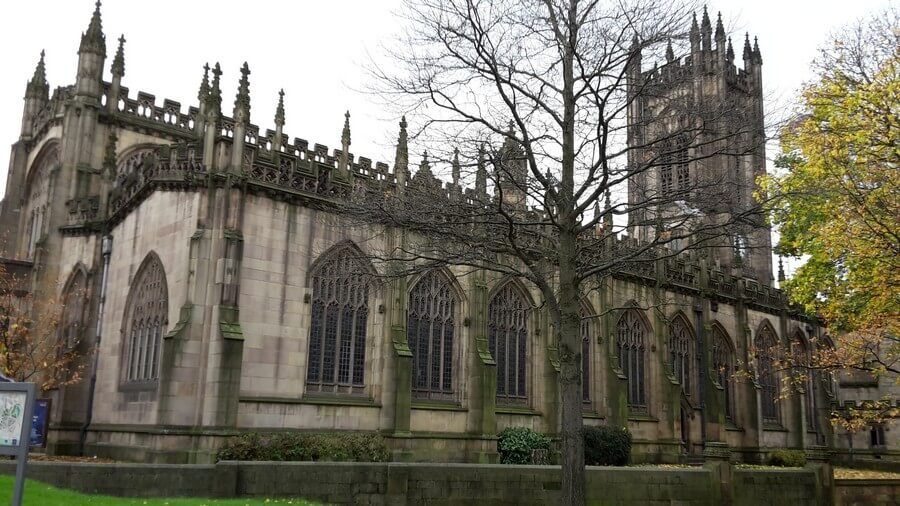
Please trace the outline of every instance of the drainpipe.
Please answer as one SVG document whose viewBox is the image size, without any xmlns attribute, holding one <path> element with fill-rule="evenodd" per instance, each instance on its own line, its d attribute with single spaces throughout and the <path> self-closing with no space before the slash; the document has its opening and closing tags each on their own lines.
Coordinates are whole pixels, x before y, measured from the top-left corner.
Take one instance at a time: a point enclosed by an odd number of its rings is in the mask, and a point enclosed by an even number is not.
<svg viewBox="0 0 900 506">
<path fill-rule="evenodd" d="M 88 428 L 92 421 L 93 408 L 101 341 L 104 312 L 106 296 L 109 261 L 112 249 L 112 236 L 108 235 L 104 235 L 101 240 L 102 272 L 95 338 L 88 395 L 86 415 L 84 423 L 81 428 L 79 442 L 79 454 L 84 456 L 85 447 Z"/>
<path fill-rule="evenodd" d="M 707 441 L 706 412 L 706 389 L 705 376 L 707 375 L 706 360 L 705 333 L 704 327 L 702 306 L 695 303 L 694 308 L 697 328 L 699 356 L 699 372 L 698 376 L 700 404 L 701 441 L 704 446 Z"/>
</svg>

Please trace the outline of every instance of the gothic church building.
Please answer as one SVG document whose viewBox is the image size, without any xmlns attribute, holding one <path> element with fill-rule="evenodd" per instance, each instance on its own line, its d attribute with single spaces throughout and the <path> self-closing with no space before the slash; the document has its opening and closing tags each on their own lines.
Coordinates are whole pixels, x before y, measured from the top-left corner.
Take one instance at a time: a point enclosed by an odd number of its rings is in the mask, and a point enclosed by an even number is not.
<svg viewBox="0 0 900 506">
<path fill-rule="evenodd" d="M 53 399 L 48 451 L 91 455 L 150 462 L 208 462 L 225 438 L 245 431 L 296 430 L 380 432 L 398 459 L 485 462 L 496 458 L 496 433 L 508 426 L 526 426 L 557 434 L 560 420 L 556 349 L 537 289 L 519 280 L 435 270 L 399 282 L 367 283 L 369 237 L 326 206 L 360 177 L 397 185 L 408 180 L 406 124 L 402 122 L 394 167 L 351 155 L 348 124 L 338 150 L 284 134 L 284 106 L 280 100 L 273 129 L 262 130 L 250 120 L 249 69 L 242 68 L 232 116 L 224 115 L 220 66 L 204 69 L 196 105 L 189 106 L 126 87 L 123 38 L 110 61 L 98 4 L 80 43 L 75 83 L 50 90 L 42 57 L 26 89 L 20 138 L 13 144 L 0 224 L 7 232 L 2 255 L 26 271 L 35 297 L 65 301 L 60 335 L 85 350 L 97 350 L 83 382 L 46 393 Z M 661 261 L 654 271 L 621 272 L 584 298 L 584 313 L 604 316 L 583 320 L 584 424 L 628 426 L 634 435 L 633 461 L 679 462 L 714 447 L 744 461 L 758 461 L 771 448 L 832 446 L 827 412 L 834 390 L 820 377 L 780 399 L 780 374 L 770 357 L 753 351 L 777 345 L 806 352 L 825 330 L 788 307 L 785 296 L 773 284 L 768 229 L 749 230 L 745 240 L 757 246 L 743 263 L 689 256 Z M 714 31 L 706 12 L 692 32 L 690 56 L 653 70 L 632 69 L 647 80 L 668 71 L 696 77 L 703 100 L 734 100 L 747 109 L 750 120 L 762 125 L 761 55 L 747 40 L 740 69 L 720 21 Z M 766 169 L 762 152 L 733 161 L 735 177 L 750 179 Z M 675 187 L 682 172 L 698 169 L 675 163 L 655 183 Z M 642 311 L 640 301 L 668 300 L 665 311 Z M 750 377 L 733 374 L 741 364 L 752 364 Z M 491 349 L 480 347 L 490 333 Z M 634 115 L 654 111 L 651 103 Z"/>
</svg>

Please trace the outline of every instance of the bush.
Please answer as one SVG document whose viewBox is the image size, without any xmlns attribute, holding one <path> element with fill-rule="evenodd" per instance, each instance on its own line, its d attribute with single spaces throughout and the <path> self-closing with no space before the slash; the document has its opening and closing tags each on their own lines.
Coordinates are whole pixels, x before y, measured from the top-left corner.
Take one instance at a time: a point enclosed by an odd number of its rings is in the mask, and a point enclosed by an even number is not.
<svg viewBox="0 0 900 506">
<path fill-rule="evenodd" d="M 768 465 L 782 467 L 804 467 L 806 464 L 806 456 L 804 452 L 800 450 L 777 450 L 770 453 L 767 461 Z"/>
<path fill-rule="evenodd" d="M 500 455 L 501 463 L 508 464 L 530 464 L 533 450 L 549 450 L 551 441 L 549 437 L 534 431 L 526 427 L 508 427 L 498 434 L 498 451 Z"/>
<path fill-rule="evenodd" d="M 625 466 L 629 463 L 632 439 L 630 432 L 625 428 L 605 426 L 584 427 L 583 432 L 585 452 L 585 464 L 596 466 Z"/>
<path fill-rule="evenodd" d="M 367 462 L 386 462 L 391 458 L 383 437 L 377 434 L 351 433 L 316 433 L 300 432 L 260 433 L 250 432 L 233 438 L 217 452 L 216 460 L 261 461 L 344 461 Z"/>
</svg>

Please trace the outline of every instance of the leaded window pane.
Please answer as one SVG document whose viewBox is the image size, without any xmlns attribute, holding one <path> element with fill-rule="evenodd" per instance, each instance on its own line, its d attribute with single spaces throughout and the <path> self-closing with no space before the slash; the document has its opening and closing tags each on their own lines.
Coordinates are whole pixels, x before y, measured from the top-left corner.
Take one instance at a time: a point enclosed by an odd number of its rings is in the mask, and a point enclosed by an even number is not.
<svg viewBox="0 0 900 506">
<path fill-rule="evenodd" d="M 728 336 L 717 325 L 713 330 L 713 343 L 712 352 L 714 373 L 717 382 L 724 390 L 725 403 L 724 407 L 726 419 L 733 422 L 735 420 L 734 415 L 734 399 L 733 384 L 734 362 L 732 349 L 730 345 Z"/>
<path fill-rule="evenodd" d="M 645 344 L 645 335 L 647 331 L 638 313 L 634 310 L 628 310 L 622 314 L 617 323 L 617 330 L 616 345 L 620 368 L 627 379 L 628 402 L 630 410 L 634 412 L 647 412 L 646 395 Z"/>
<path fill-rule="evenodd" d="M 521 291 L 512 283 L 507 283 L 492 299 L 489 305 L 489 348 L 497 366 L 497 403 L 502 404 L 523 404 L 527 402 L 527 359 L 528 319 L 530 312 L 530 306 Z"/>
<path fill-rule="evenodd" d="M 342 248 L 320 261 L 311 274 L 312 293 L 311 300 L 311 317 L 307 373 L 307 392 L 348 393 L 362 393 L 364 387 L 365 353 L 369 295 L 368 268 L 351 248 Z"/>
<path fill-rule="evenodd" d="M 456 300 L 448 278 L 440 271 L 429 271 L 419 280 L 410 292 L 407 327 L 408 341 L 413 358 L 412 377 L 413 396 L 420 399 L 452 400 L 454 396 L 453 377 Z"/>
<path fill-rule="evenodd" d="M 775 368 L 775 357 L 777 342 L 777 338 L 770 326 L 765 326 L 757 336 L 755 344 L 757 349 L 757 368 L 761 399 L 763 421 L 771 423 L 778 423 L 779 419 L 778 406 L 778 386 Z"/>
<path fill-rule="evenodd" d="M 581 313 L 581 319 L 580 331 L 582 342 L 582 400 L 584 404 L 589 404 L 591 400 L 591 383 L 590 352 L 592 336 L 592 327 L 589 319 L 590 315 L 583 307 Z"/>
<path fill-rule="evenodd" d="M 672 323 L 670 327 L 669 345 L 670 357 L 670 364 L 674 375 L 681 385 L 683 391 L 687 396 L 691 396 L 692 380 L 691 382 L 692 368 L 691 360 L 692 354 L 692 345 L 693 337 L 684 318 L 679 315 Z"/>
<path fill-rule="evenodd" d="M 167 326 L 168 310 L 168 300 L 165 276 L 161 262 L 156 256 L 149 256 L 142 265 L 132 284 L 126 316 L 127 327 L 124 335 L 129 337 L 126 349 L 128 354 L 125 358 L 126 369 L 124 377 L 126 382 L 144 382 L 157 381 L 159 374 L 162 336 Z"/>
<path fill-rule="evenodd" d="M 798 333 L 795 338 L 796 343 L 795 354 L 796 352 L 795 363 L 797 364 L 798 374 L 804 389 L 804 401 L 806 413 L 806 426 L 809 431 L 817 431 L 815 388 L 812 371 L 812 358 L 809 350 L 802 335 Z"/>
</svg>

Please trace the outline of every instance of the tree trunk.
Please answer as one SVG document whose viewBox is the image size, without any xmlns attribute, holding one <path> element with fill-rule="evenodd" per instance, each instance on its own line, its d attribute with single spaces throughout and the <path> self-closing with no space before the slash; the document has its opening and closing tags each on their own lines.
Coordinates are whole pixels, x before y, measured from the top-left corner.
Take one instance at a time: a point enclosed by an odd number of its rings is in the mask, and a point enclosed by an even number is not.
<svg viewBox="0 0 900 506">
<path fill-rule="evenodd" d="M 557 335 L 559 345 L 560 367 L 559 382 L 561 398 L 562 419 L 561 424 L 562 446 L 562 504 L 569 506 L 583 506 L 585 502 L 585 481 L 582 406 L 582 361 L 580 295 L 575 273 L 575 262 L 576 246 L 574 233 L 563 232 L 560 239 L 560 254 L 559 321 Z"/>
</svg>

